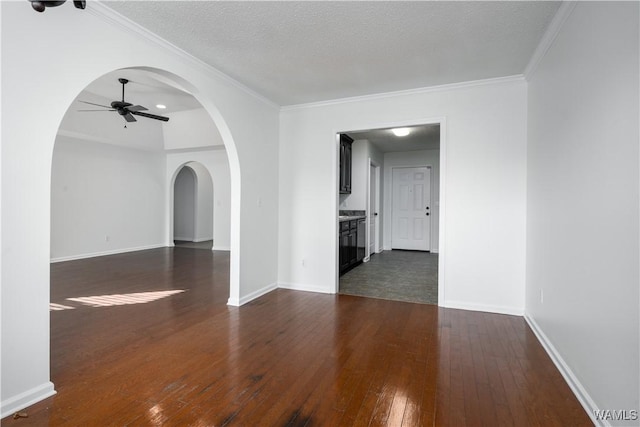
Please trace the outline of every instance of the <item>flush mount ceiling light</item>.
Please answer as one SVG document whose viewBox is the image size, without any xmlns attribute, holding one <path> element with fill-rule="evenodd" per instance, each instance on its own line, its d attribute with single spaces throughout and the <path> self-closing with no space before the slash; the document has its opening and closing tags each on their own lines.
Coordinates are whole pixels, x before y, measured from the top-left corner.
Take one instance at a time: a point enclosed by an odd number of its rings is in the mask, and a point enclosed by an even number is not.
<svg viewBox="0 0 640 427">
<path fill-rule="evenodd" d="M 162 104 L 158 104 L 157 103 L 156 108 L 161 109 L 165 109 L 167 108 L 166 105 Z"/>
<path fill-rule="evenodd" d="M 396 136 L 400 137 L 407 136 L 410 132 L 411 131 L 410 128 L 405 128 L 407 127 L 403 128 L 396 128 L 392 129 L 392 131 Z"/>
</svg>

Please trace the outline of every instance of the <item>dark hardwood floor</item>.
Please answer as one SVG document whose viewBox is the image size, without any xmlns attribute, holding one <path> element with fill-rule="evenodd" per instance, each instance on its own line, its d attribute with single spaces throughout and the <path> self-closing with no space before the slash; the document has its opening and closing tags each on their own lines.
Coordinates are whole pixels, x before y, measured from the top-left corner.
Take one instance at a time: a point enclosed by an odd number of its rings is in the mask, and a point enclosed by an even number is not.
<svg viewBox="0 0 640 427">
<path fill-rule="evenodd" d="M 228 253 L 184 248 L 166 248 L 51 265 L 51 302 L 73 308 L 51 311 L 51 375 L 58 394 L 25 410 L 29 418 L 2 420 L 2 426 L 228 426 L 324 426 L 353 425 L 426 426 L 431 425 L 468 426 L 543 426 L 592 425 L 590 420 L 522 318 L 439 308 L 435 306 L 340 295 L 326 295 L 278 289 L 240 308 L 226 306 L 228 295 Z M 88 298 L 109 295 L 118 297 Z"/>
</svg>

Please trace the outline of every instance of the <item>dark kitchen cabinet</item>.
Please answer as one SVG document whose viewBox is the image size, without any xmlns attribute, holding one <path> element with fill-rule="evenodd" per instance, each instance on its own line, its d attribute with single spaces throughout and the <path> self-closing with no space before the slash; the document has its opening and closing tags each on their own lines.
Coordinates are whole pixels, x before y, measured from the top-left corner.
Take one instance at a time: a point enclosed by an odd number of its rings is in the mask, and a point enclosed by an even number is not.
<svg viewBox="0 0 640 427">
<path fill-rule="evenodd" d="M 358 243 L 358 220 L 347 220 L 339 223 L 339 263 L 340 275 L 361 262 L 363 257 L 360 257 Z"/>
<path fill-rule="evenodd" d="M 340 194 L 351 194 L 352 161 L 352 147 L 353 139 L 345 134 L 340 134 L 340 156 L 339 179 L 339 190 Z"/>
<path fill-rule="evenodd" d="M 340 273 L 344 272 L 350 265 L 350 258 L 351 256 L 349 248 L 350 246 L 350 231 L 340 232 L 340 246 L 339 251 L 340 269 Z"/>
</svg>

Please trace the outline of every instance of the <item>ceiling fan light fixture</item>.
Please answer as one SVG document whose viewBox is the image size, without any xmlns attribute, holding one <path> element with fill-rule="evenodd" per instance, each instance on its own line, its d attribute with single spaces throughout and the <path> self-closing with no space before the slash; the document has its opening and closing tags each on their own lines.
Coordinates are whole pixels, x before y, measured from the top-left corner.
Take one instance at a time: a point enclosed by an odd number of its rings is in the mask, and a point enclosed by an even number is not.
<svg viewBox="0 0 640 427">
<path fill-rule="evenodd" d="M 403 128 L 396 128 L 392 129 L 392 131 L 396 136 L 401 137 L 406 136 L 411 132 L 410 128 L 405 127 Z"/>
</svg>

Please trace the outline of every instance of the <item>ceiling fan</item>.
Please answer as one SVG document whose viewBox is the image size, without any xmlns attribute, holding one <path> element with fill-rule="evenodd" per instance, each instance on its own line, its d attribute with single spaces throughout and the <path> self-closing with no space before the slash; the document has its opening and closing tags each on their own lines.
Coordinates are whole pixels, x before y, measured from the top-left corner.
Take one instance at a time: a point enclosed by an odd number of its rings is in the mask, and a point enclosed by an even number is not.
<svg viewBox="0 0 640 427">
<path fill-rule="evenodd" d="M 137 121 L 134 115 L 137 116 L 149 118 L 166 122 L 170 119 L 167 117 L 142 112 L 149 110 L 141 105 L 134 105 L 125 101 L 125 86 L 129 81 L 128 79 L 120 78 L 118 79 L 122 86 L 122 101 L 113 101 L 110 106 L 103 105 L 85 101 L 78 101 L 87 104 L 107 108 L 107 110 L 77 110 L 83 112 L 110 111 L 114 111 L 121 115 L 128 122 L 135 122 Z"/>
</svg>

